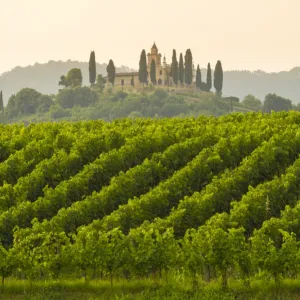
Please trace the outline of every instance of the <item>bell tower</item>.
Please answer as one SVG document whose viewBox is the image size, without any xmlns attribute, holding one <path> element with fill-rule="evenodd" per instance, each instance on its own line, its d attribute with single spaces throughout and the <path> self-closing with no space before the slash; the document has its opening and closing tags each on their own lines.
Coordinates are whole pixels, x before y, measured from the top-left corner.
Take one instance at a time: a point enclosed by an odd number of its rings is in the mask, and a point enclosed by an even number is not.
<svg viewBox="0 0 300 300">
<path fill-rule="evenodd" d="M 155 43 L 155 41 L 151 49 L 151 55 L 157 55 L 158 53 L 158 49 Z"/>
<path fill-rule="evenodd" d="M 156 64 L 156 66 L 161 66 L 161 55 L 162 54 L 158 53 L 158 49 L 155 43 L 155 41 L 151 49 L 151 53 L 148 53 L 147 58 L 148 56 L 148 67 L 150 67 L 152 62 L 152 60 L 154 60 Z"/>
</svg>

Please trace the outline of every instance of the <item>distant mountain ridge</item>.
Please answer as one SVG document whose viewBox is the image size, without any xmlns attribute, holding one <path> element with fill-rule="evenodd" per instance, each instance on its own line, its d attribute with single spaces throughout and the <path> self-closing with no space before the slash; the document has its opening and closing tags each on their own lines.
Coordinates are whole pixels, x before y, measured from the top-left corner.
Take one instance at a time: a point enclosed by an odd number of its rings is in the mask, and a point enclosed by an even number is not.
<svg viewBox="0 0 300 300">
<path fill-rule="evenodd" d="M 268 73 L 261 71 L 224 71 L 223 95 L 228 96 L 230 95 L 239 97 L 241 99 L 248 94 L 252 94 L 264 101 L 265 95 L 269 93 L 275 93 L 283 97 L 289 98 L 295 104 L 300 102 L 300 67 L 296 67 L 288 71 L 284 71 L 276 73 Z M 80 68 L 82 71 L 84 84 L 88 86 L 88 63 L 69 60 L 65 62 L 59 61 L 50 61 L 44 64 L 37 63 L 33 66 L 21 67 L 17 67 L 0 75 L 0 90 L 3 90 L 4 99 L 5 105 L 10 96 L 25 87 L 34 88 L 40 92 L 48 94 L 57 93 L 58 89 L 60 88 L 58 84 L 60 76 L 67 73 L 72 68 Z M 106 68 L 107 64 L 97 64 L 97 74 L 106 75 Z M 117 67 L 117 72 L 131 72 L 135 70 L 125 66 Z M 206 70 L 202 69 L 202 78 L 206 79 Z"/>
</svg>

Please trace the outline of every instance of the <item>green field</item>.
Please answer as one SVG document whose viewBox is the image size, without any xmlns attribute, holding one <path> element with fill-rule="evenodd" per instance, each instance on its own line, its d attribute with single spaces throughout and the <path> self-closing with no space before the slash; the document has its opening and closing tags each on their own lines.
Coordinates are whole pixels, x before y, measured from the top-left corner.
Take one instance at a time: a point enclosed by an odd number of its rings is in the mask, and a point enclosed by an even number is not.
<svg viewBox="0 0 300 300">
<path fill-rule="evenodd" d="M 255 112 L 246 114 L 237 113 L 217 118 L 213 117 L 158 119 L 119 119 L 112 122 L 94 121 L 47 123 L 24 125 L 1 125 L 0 130 L 0 272 L 2 279 L 1 299 L 281 299 L 298 299 L 300 264 L 300 201 L 300 112 L 286 112 L 264 114 Z"/>
</svg>

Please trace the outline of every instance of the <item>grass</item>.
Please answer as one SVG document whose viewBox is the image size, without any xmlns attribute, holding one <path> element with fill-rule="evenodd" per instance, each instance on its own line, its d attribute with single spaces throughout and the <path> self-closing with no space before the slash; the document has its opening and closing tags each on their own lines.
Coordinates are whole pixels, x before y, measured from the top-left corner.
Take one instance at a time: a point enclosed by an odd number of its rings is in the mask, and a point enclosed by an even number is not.
<svg viewBox="0 0 300 300">
<path fill-rule="evenodd" d="M 208 284 L 203 282 L 199 283 L 197 290 L 192 289 L 190 283 L 181 278 L 173 279 L 168 283 L 158 282 L 154 284 L 151 280 L 120 281 L 116 282 L 112 289 L 109 281 L 101 281 L 95 280 L 85 283 L 84 280 L 36 281 L 31 286 L 29 282 L 25 280 L 8 280 L 0 294 L 0 299 L 11 299 L 20 300 L 26 299 L 61 300 L 65 299 L 84 300 L 106 300 L 110 299 L 117 300 L 180 300 L 185 299 L 196 300 L 201 299 L 206 300 L 233 300 L 237 299 L 254 300 L 275 300 L 300 299 L 300 281 L 288 279 L 284 280 L 279 287 L 275 286 L 274 282 L 265 280 L 252 280 L 250 288 L 245 287 L 242 281 L 238 280 L 230 280 L 228 290 L 222 291 L 220 281 L 214 281 Z"/>
</svg>

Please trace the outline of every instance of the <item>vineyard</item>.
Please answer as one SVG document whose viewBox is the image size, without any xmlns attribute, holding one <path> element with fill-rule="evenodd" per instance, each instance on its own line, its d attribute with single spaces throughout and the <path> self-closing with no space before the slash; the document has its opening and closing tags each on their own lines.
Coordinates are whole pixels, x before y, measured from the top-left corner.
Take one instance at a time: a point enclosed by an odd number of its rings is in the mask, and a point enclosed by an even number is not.
<svg viewBox="0 0 300 300">
<path fill-rule="evenodd" d="M 0 126 L 0 271 L 3 287 L 11 278 L 32 282 L 49 279 L 58 280 L 62 278 L 83 278 L 87 282 L 94 279 L 108 281 L 112 288 L 119 280 L 129 281 L 148 279 L 155 285 L 158 281 L 176 276 L 196 290 L 201 282 L 219 282 L 224 291 L 230 284 L 230 280 L 240 280 L 248 288 L 253 278 L 261 278 L 279 285 L 284 280 L 297 278 L 300 272 L 300 114 L 293 111 L 267 114 L 256 113 L 242 114 L 233 114 L 218 118 L 208 117 L 177 119 L 122 119 L 109 123 L 101 121 L 45 123 L 40 124 Z"/>
</svg>

